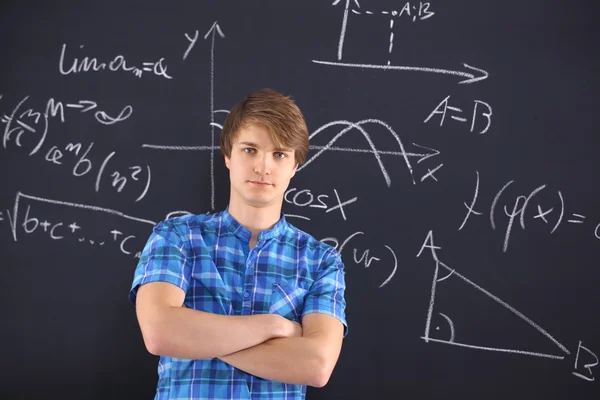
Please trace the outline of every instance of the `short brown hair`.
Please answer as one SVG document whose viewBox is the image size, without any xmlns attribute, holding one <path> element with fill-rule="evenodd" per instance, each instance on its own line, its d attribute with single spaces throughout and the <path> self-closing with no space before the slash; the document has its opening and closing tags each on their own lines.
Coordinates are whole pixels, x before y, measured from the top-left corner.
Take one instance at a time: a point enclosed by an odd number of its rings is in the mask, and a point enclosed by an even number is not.
<svg viewBox="0 0 600 400">
<path fill-rule="evenodd" d="M 278 147 L 289 147 L 295 150 L 295 160 L 299 165 L 306 161 L 309 146 L 308 135 L 308 129 L 302 113 L 296 104 L 289 96 L 285 96 L 271 89 L 265 88 L 248 95 L 245 100 L 234 106 L 225 120 L 220 137 L 220 147 L 224 156 L 230 158 L 233 140 L 241 128 L 249 124 L 258 124 L 264 126 L 268 131 L 274 144 Z"/>
</svg>

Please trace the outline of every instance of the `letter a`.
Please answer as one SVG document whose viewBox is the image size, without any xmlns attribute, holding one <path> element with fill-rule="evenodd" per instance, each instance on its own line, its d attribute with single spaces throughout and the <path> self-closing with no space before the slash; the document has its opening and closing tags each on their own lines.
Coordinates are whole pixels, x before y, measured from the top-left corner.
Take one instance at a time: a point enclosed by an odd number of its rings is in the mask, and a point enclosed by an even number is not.
<svg viewBox="0 0 600 400">
<path fill-rule="evenodd" d="M 442 114 L 442 117 L 440 122 L 440 126 L 442 126 L 444 121 L 448 104 L 449 95 L 437 106 L 427 118 L 424 122 L 425 123 L 426 123 L 431 119 L 434 114 Z M 438 111 L 442 106 L 443 104 L 443 111 Z"/>
<path fill-rule="evenodd" d="M 429 231 L 427 236 L 417 256 L 418 257 L 420 256 L 424 248 L 428 248 L 431 249 L 432 256 L 435 261 L 439 261 L 436 253 L 435 250 L 440 249 L 442 248 L 434 245 L 433 236 L 433 231 Z"/>
<path fill-rule="evenodd" d="M 412 15 L 410 13 L 410 2 L 407 2 L 399 13 L 399 16 L 403 16 L 401 15 L 406 11 L 408 16 Z"/>
</svg>

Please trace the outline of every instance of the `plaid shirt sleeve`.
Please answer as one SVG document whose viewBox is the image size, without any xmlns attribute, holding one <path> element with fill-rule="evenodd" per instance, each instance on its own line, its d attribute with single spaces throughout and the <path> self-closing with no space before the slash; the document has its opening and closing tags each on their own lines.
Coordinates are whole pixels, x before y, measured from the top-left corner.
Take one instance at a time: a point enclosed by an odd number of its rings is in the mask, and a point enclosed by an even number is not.
<svg viewBox="0 0 600 400">
<path fill-rule="evenodd" d="M 135 270 L 132 286 L 129 293 L 129 300 L 135 304 L 138 289 L 142 285 L 151 282 L 167 282 L 177 286 L 187 292 L 191 273 L 190 262 L 188 255 L 189 249 L 188 243 L 177 229 L 177 225 L 171 221 L 167 220 L 159 223 L 155 226 L 142 252 L 137 266 Z"/>
<path fill-rule="evenodd" d="M 344 296 L 345 288 L 344 265 L 339 254 L 335 249 L 331 249 L 324 257 L 319 268 L 319 273 L 316 280 L 314 281 L 304 302 L 303 315 L 311 313 L 320 313 L 329 315 L 338 319 L 344 326 L 344 336 L 346 336 L 348 331 L 347 323 L 345 317 L 346 302 Z"/>
</svg>

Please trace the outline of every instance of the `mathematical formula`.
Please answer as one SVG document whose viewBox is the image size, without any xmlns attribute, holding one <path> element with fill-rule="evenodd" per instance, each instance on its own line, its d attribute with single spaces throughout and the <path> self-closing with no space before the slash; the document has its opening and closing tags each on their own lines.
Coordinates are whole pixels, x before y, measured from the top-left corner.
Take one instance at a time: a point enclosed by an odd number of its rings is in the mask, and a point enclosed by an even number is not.
<svg viewBox="0 0 600 400">
<path fill-rule="evenodd" d="M 530 216 L 532 221 L 542 223 L 547 226 L 550 234 L 554 233 L 562 223 L 580 225 L 586 223 L 587 216 L 577 213 L 568 213 L 565 204 L 565 200 L 561 191 L 557 190 L 550 192 L 546 185 L 541 185 L 527 193 L 511 197 L 510 190 L 514 181 L 512 180 L 505 184 L 497 191 L 493 201 L 485 211 L 492 229 L 496 229 L 497 225 L 496 221 L 502 217 L 507 217 L 503 250 L 507 251 L 511 234 L 516 226 L 520 226 L 522 230 L 526 229 L 527 220 L 526 216 Z M 466 214 L 458 230 L 462 230 L 471 216 L 478 217 L 483 216 L 485 212 L 475 210 L 475 205 L 478 199 L 480 179 L 479 172 L 476 171 L 477 178 L 473 197 L 470 204 L 464 203 L 467 210 Z M 600 222 L 590 230 L 600 240 Z M 499 204 L 508 197 L 508 208 L 506 204 L 498 210 Z"/>
</svg>

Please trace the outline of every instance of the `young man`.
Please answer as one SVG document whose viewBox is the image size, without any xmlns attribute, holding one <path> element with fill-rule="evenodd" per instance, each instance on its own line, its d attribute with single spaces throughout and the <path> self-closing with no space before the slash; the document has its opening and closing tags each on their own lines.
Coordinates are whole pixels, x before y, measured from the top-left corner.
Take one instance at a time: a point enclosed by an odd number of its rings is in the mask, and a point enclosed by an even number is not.
<svg viewBox="0 0 600 400">
<path fill-rule="evenodd" d="M 230 202 L 226 210 L 215 214 L 191 215 L 169 219 L 156 225 L 140 257 L 129 296 L 135 305 L 139 324 L 148 352 L 160 356 L 156 399 L 304 399 L 307 385 L 321 387 L 326 384 L 337 361 L 346 332 L 343 265 L 338 251 L 287 223 L 281 211 L 284 194 L 299 164 L 305 161 L 308 150 L 308 131 L 302 113 L 291 99 L 269 89 L 264 89 L 250 95 L 232 109 L 225 122 L 221 135 L 221 148 L 230 176 Z"/>
</svg>

